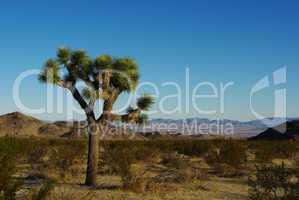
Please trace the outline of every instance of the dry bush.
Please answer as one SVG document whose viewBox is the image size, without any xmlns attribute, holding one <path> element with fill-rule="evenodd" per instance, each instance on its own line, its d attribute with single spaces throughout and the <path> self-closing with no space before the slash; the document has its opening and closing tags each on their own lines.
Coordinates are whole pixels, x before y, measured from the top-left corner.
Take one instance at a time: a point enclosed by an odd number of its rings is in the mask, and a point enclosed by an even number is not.
<svg viewBox="0 0 299 200">
<path fill-rule="evenodd" d="M 247 161 L 247 150 L 245 145 L 241 142 L 236 140 L 237 141 L 229 140 L 224 140 L 220 145 L 216 146 L 210 148 L 208 153 L 206 154 L 205 159 L 208 165 L 212 167 L 216 173 L 217 174 L 223 176 L 238 176 L 242 175 L 242 171 L 244 167 L 244 163 L 245 165 Z"/>
<path fill-rule="evenodd" d="M 191 167 L 190 164 L 191 164 L 189 160 L 182 157 L 176 153 L 163 153 L 161 157 L 161 164 L 167 166 L 169 170 L 160 174 L 160 175 L 155 178 L 159 182 L 169 182 L 180 183 L 184 183 L 193 179 L 194 172 Z"/>
<path fill-rule="evenodd" d="M 137 145 L 133 148 L 135 148 L 135 156 L 134 156 L 137 161 L 142 161 L 148 163 L 154 163 L 159 161 L 160 157 L 160 153 L 159 149 L 151 146 L 139 145 Z"/>
<path fill-rule="evenodd" d="M 36 179 L 46 179 L 47 177 L 48 166 L 47 162 L 45 162 L 44 158 L 47 156 L 48 150 L 47 146 L 36 145 L 32 145 L 29 147 L 27 147 L 26 156 L 27 163 L 30 164 L 30 173 L 29 177 Z"/>
<path fill-rule="evenodd" d="M 19 190 L 23 183 L 23 181 L 16 178 L 14 176 L 16 172 L 16 161 L 17 157 L 20 152 L 20 149 L 18 145 L 15 140 L 16 139 L 10 138 L 3 138 L 0 142 L 0 199 L 11 200 L 15 200 L 17 191 Z"/>
<path fill-rule="evenodd" d="M 144 177 L 142 176 L 144 175 L 134 175 L 125 183 L 124 184 L 124 189 L 130 191 L 137 193 L 144 193 L 146 192 L 149 179 Z"/>
<path fill-rule="evenodd" d="M 107 143 L 102 146 L 104 150 L 102 157 L 104 164 L 107 165 L 110 170 L 110 173 L 119 175 L 123 184 L 123 189 L 134 192 L 139 193 L 143 193 L 147 191 L 148 183 L 149 179 L 145 177 L 145 172 L 141 171 L 142 172 L 133 171 L 132 164 L 138 161 L 142 160 L 148 162 L 160 153 L 151 147 L 147 147 L 143 148 L 142 146 L 138 145 L 131 145 L 135 143 L 125 142 L 115 142 L 113 143 Z M 150 158 L 146 159 L 147 152 Z"/>
<path fill-rule="evenodd" d="M 209 178 L 208 170 L 206 169 L 200 168 L 199 166 L 195 165 L 192 163 L 191 163 L 185 168 L 183 168 L 178 171 L 178 172 L 181 176 L 185 177 L 185 179 L 190 181 L 193 180 L 208 180 Z"/>
<path fill-rule="evenodd" d="M 187 167 L 188 163 L 188 160 L 185 159 L 181 156 L 175 152 L 169 152 L 161 154 L 161 159 L 160 163 L 168 167 L 172 168 L 179 169 Z"/>
<path fill-rule="evenodd" d="M 88 190 L 78 190 L 73 188 L 61 187 L 55 187 L 51 193 L 47 196 L 45 200 L 91 200 L 96 199 L 96 194 L 94 191 Z"/>
<path fill-rule="evenodd" d="M 299 145 L 298 141 L 257 141 L 253 144 L 251 144 L 253 147 L 253 151 L 255 151 L 256 161 L 263 164 L 268 163 L 269 163 L 274 159 L 293 159 L 298 155 Z"/>
<path fill-rule="evenodd" d="M 59 187 L 55 186 L 55 182 L 51 180 L 45 180 L 42 185 L 39 187 L 30 191 L 22 196 L 21 199 L 28 200 L 91 200 L 95 199 L 96 195 L 94 191 L 88 190 L 80 190 L 68 187 Z"/>
<path fill-rule="evenodd" d="M 162 160 L 161 161 L 164 165 L 168 167 L 167 170 L 161 173 L 153 179 L 155 181 L 159 183 L 176 183 L 180 184 L 188 182 L 195 180 L 204 180 L 208 179 L 208 175 L 206 170 L 200 167 L 201 163 L 197 162 L 193 162 L 188 158 L 181 156 L 177 154 L 171 154 L 167 153 L 162 156 Z"/>
<path fill-rule="evenodd" d="M 246 164 L 247 160 L 246 147 L 241 143 L 238 141 L 236 141 L 230 140 L 225 143 L 224 143 L 220 149 L 220 155 L 219 153 L 220 159 L 223 163 L 228 165 L 231 166 L 236 169 L 240 169 L 245 162 Z"/>
<path fill-rule="evenodd" d="M 63 146 L 56 146 L 58 147 L 54 147 L 50 153 L 48 163 L 50 163 L 50 168 L 52 168 L 56 170 L 59 174 L 63 181 L 65 179 L 67 174 L 70 174 L 70 171 L 71 167 L 75 165 L 78 161 L 78 160 L 82 159 L 84 153 L 81 148 L 76 147 L 72 146 L 67 148 Z"/>
<path fill-rule="evenodd" d="M 104 150 L 103 154 L 103 159 L 106 165 L 110 168 L 111 172 L 116 174 L 120 176 L 123 184 L 124 189 L 129 188 L 133 178 L 133 175 L 131 171 L 131 167 L 134 161 L 135 161 L 135 156 L 134 158 L 135 153 L 133 149 L 128 147 L 124 145 L 117 145 L 105 144 L 107 145 L 103 145 Z"/>
<path fill-rule="evenodd" d="M 20 141 L 24 150 L 27 159 L 26 160 L 31 166 L 32 171 L 30 176 L 44 177 L 45 178 L 50 177 L 55 178 L 55 174 L 59 174 L 56 177 L 62 178 L 63 181 L 68 173 L 69 174 L 71 167 L 77 163 L 81 163 L 77 160 L 84 160 L 85 156 L 86 143 L 84 141 L 74 140 L 50 139 L 32 139 L 31 143 L 25 139 Z"/>
<path fill-rule="evenodd" d="M 184 184 L 190 182 L 191 182 L 194 180 L 204 180 L 208 179 L 207 173 L 203 170 L 201 169 L 197 169 L 190 166 L 190 167 L 183 168 L 179 169 L 170 169 L 166 171 L 162 172 L 158 175 L 152 178 L 151 180 L 152 182 L 162 184 L 162 183 L 177 184 Z"/>
<path fill-rule="evenodd" d="M 55 184 L 55 182 L 51 180 L 45 180 L 42 185 L 38 188 L 31 190 L 27 195 L 26 193 L 24 198 L 23 196 L 23 199 L 30 200 L 46 200 L 47 198 L 50 194 L 54 188 Z"/>
<path fill-rule="evenodd" d="M 280 165 L 265 165 L 257 166 L 255 174 L 249 178 L 249 187 L 250 185 L 249 194 L 249 199 L 252 200 L 295 200 L 299 199 L 299 184 L 298 167 L 295 171 L 291 169 L 286 168 L 283 163 Z"/>
</svg>

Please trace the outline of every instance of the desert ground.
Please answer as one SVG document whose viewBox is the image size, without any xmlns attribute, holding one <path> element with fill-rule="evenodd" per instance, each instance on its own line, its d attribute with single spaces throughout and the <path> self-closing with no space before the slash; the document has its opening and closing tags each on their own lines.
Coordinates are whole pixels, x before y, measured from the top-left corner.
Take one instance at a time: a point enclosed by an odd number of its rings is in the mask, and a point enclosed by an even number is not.
<svg viewBox="0 0 299 200">
<path fill-rule="evenodd" d="M 249 184 L 249 179 L 255 175 L 256 166 L 269 165 L 279 165 L 283 162 L 286 169 L 296 169 L 296 160 L 298 156 L 298 141 L 266 141 L 226 140 L 153 140 L 149 141 L 125 140 L 105 140 L 100 142 L 100 156 L 98 180 L 98 187 L 84 187 L 87 153 L 87 139 L 53 139 L 32 137 L 28 138 L 2 137 L 0 141 L 1 162 L 0 187 L 8 188 L 6 192 L 15 193 L 16 199 L 101 199 L 108 200 L 113 199 L 117 200 L 130 199 L 182 199 L 198 200 L 203 199 L 223 200 L 221 199 L 235 200 L 248 199 L 253 192 L 253 188 Z M 2 191 L 1 195 L 5 195 Z"/>
</svg>

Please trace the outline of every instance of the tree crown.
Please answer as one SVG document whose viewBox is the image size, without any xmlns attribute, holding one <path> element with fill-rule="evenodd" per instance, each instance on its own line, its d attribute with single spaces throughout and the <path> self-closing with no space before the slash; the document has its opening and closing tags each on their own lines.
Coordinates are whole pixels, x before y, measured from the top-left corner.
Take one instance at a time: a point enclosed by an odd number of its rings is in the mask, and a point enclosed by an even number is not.
<svg viewBox="0 0 299 200">
<path fill-rule="evenodd" d="M 137 108 L 128 109 L 128 113 L 122 116 L 118 116 L 112 113 L 112 106 L 120 94 L 124 92 L 132 92 L 137 87 L 139 79 L 139 67 L 135 60 L 129 57 L 121 58 L 115 58 L 108 55 L 100 55 L 93 59 L 82 49 L 76 50 L 72 50 L 66 47 L 62 47 L 57 49 L 56 58 L 47 59 L 39 76 L 39 80 L 44 83 L 49 83 L 57 85 L 70 90 L 82 109 L 87 110 L 86 113 L 88 117 L 90 115 L 94 117 L 93 108 L 96 100 L 100 99 L 104 101 L 104 108 L 102 116 L 105 115 L 109 115 L 111 120 L 116 120 L 140 122 L 144 122 L 147 117 L 140 112 L 149 110 L 154 101 L 154 100 L 151 96 L 147 94 L 141 97 L 137 101 Z M 80 93 L 75 85 L 80 81 L 83 81 L 86 86 Z"/>
</svg>

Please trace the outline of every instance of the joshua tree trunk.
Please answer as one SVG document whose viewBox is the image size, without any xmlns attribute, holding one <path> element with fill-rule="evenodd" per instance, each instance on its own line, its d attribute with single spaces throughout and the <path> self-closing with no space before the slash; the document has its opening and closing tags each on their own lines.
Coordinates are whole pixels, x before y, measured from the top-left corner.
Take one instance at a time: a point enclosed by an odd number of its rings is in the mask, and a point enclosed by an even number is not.
<svg viewBox="0 0 299 200">
<path fill-rule="evenodd" d="M 91 186 L 96 186 L 97 182 L 96 181 L 98 168 L 99 148 L 99 131 L 103 131 L 102 126 L 103 126 L 107 125 L 107 121 L 112 121 L 112 116 L 111 112 L 113 105 L 116 96 L 111 96 L 113 97 L 112 101 L 111 99 L 106 100 L 104 103 L 103 113 L 100 119 L 97 122 L 94 118 L 94 115 L 89 117 L 90 116 L 87 116 L 88 124 L 89 145 L 88 146 L 88 155 L 87 168 L 85 184 Z M 106 133 L 102 133 L 100 134 L 104 134 Z"/>
<path fill-rule="evenodd" d="M 88 156 L 87 167 L 85 184 L 89 186 L 96 186 L 97 182 L 96 180 L 97 178 L 98 167 L 99 149 L 99 139 L 97 125 L 95 121 L 93 120 L 91 121 L 89 121 L 88 130 L 89 139 L 88 152 Z"/>
</svg>

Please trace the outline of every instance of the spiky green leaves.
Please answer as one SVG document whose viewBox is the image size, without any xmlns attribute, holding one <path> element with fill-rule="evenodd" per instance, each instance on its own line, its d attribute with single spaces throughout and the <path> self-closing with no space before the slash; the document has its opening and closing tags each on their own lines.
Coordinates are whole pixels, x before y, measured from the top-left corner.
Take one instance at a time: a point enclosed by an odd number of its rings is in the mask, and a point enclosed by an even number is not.
<svg viewBox="0 0 299 200">
<path fill-rule="evenodd" d="M 70 81 L 75 81 L 79 78 L 84 79 L 84 81 L 88 80 L 88 77 L 92 71 L 92 69 L 93 61 L 88 57 L 86 53 L 83 49 L 72 51 L 66 47 L 62 47 L 57 50 L 57 59 L 56 57 L 57 62 L 61 65 L 63 65 L 68 68 L 69 74 L 66 75 L 67 78 L 63 80 Z"/>
<path fill-rule="evenodd" d="M 39 80 L 42 82 L 53 83 L 51 84 L 56 84 L 61 80 L 59 70 L 59 65 L 55 60 L 51 59 L 48 59 L 44 65 L 43 69 L 39 76 Z"/>
<path fill-rule="evenodd" d="M 96 68 L 102 70 L 109 69 L 113 66 L 112 65 L 113 60 L 111 56 L 107 55 L 100 55 L 102 56 L 98 56 L 95 60 L 95 63 L 94 64 Z"/>
<path fill-rule="evenodd" d="M 84 81 L 88 89 L 82 90 L 81 96 L 92 101 L 100 98 L 104 100 L 110 101 L 112 97 L 113 103 L 122 92 L 130 92 L 136 88 L 139 80 L 139 68 L 134 59 L 128 58 L 114 58 L 108 55 L 103 55 L 99 56 L 92 60 L 83 49 L 74 51 L 64 47 L 62 47 L 57 50 L 56 58 L 47 60 L 39 76 L 40 81 L 49 83 L 58 84 L 64 87 L 71 85 L 75 87 L 78 81 Z M 146 115 L 142 115 L 141 112 L 149 110 L 154 101 L 152 97 L 148 95 L 145 95 L 137 100 L 137 107 L 129 109 L 127 114 L 122 118 L 128 122 L 136 122 L 141 123 L 147 118 Z"/>
<path fill-rule="evenodd" d="M 144 94 L 142 97 L 138 98 L 137 103 L 137 108 L 132 107 L 130 106 L 127 110 L 127 114 L 121 119 L 125 122 L 133 122 L 139 124 L 143 124 L 147 122 L 148 118 L 149 117 L 145 114 L 141 112 L 144 111 L 148 111 L 154 102 L 154 98 L 151 96 L 147 94 Z"/>
<path fill-rule="evenodd" d="M 102 55 L 92 59 L 87 55 L 85 51 L 81 49 L 73 51 L 65 47 L 62 47 L 57 50 L 57 54 L 56 58 L 51 60 L 52 63 L 48 63 L 48 65 L 55 65 L 55 67 L 50 67 L 52 66 L 45 67 L 39 78 L 41 81 L 46 82 L 56 83 L 60 80 L 59 71 L 59 66 L 61 65 L 67 69 L 63 75 L 66 78 L 62 79 L 67 82 L 72 82 L 74 85 L 79 79 L 89 84 L 92 84 L 95 89 L 100 89 L 100 84 L 95 82 L 100 81 L 98 77 L 100 77 L 104 70 L 109 69 L 111 75 L 109 77 L 107 88 L 110 89 L 116 89 L 121 92 L 125 91 L 129 92 L 135 89 L 138 83 L 139 79 L 138 65 L 133 59 L 129 58 L 113 58 L 108 55 Z"/>
<path fill-rule="evenodd" d="M 80 49 L 81 50 L 72 51 L 70 55 L 70 60 L 68 63 L 67 67 L 70 74 L 74 80 L 80 79 L 86 82 L 90 82 L 90 80 L 89 76 L 92 72 L 92 61 L 89 56 L 88 57 L 86 53 L 84 50 Z"/>
<path fill-rule="evenodd" d="M 152 105 L 153 103 L 154 105 L 154 98 L 151 96 L 147 94 L 144 95 L 137 100 L 137 107 L 141 110 L 148 111 Z"/>
<path fill-rule="evenodd" d="M 69 62 L 71 54 L 71 52 L 68 48 L 62 47 L 60 47 L 57 51 L 57 59 L 60 64 L 64 64 L 65 65 Z"/>
<path fill-rule="evenodd" d="M 133 59 L 129 58 L 119 58 L 121 59 L 116 59 L 114 63 L 113 62 L 113 67 L 114 71 L 111 80 L 112 85 L 117 88 L 121 91 L 131 91 L 135 89 L 138 83 L 139 79 L 139 69 L 137 64 Z"/>
<path fill-rule="evenodd" d="M 114 65 L 113 63 L 113 68 L 116 70 L 127 72 L 134 72 L 138 71 L 138 66 L 134 59 L 128 58 L 118 58 L 117 60 L 116 58 Z"/>
<path fill-rule="evenodd" d="M 79 49 L 81 50 L 78 50 L 71 52 L 71 56 L 70 59 L 72 64 L 77 65 L 81 65 L 85 63 L 88 58 L 88 56 L 87 56 L 85 51 L 83 49 Z"/>
</svg>

